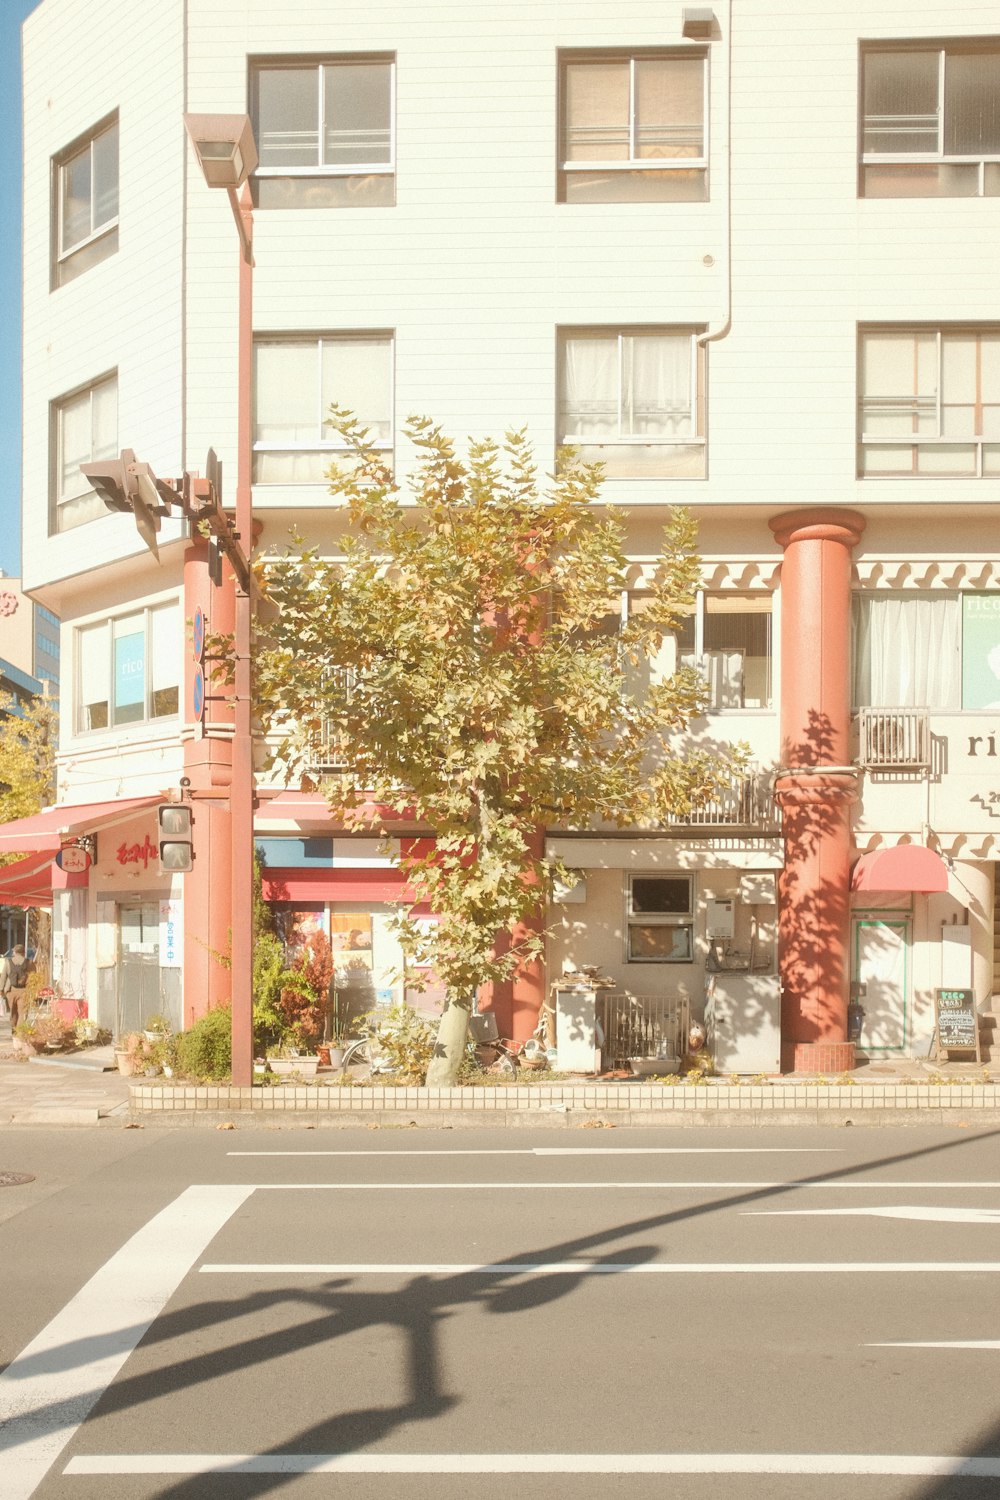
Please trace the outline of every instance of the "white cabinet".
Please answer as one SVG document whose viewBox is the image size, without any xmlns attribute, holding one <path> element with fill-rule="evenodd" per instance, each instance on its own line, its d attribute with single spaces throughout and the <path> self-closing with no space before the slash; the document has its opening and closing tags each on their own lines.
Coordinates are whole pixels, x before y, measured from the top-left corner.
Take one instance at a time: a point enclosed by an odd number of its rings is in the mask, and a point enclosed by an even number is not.
<svg viewBox="0 0 1000 1500">
<path fill-rule="evenodd" d="M 710 976 L 706 988 L 706 1027 L 708 1035 L 707 1045 L 717 1074 L 772 1074 L 780 1072 L 780 980 L 776 974 L 721 973 Z"/>
</svg>

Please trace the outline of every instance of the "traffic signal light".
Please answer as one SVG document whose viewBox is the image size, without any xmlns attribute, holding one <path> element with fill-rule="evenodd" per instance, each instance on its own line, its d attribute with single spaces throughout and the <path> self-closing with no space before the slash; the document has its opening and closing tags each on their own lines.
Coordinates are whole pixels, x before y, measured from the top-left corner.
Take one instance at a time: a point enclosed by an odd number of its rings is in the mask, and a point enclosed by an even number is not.
<svg viewBox="0 0 1000 1500">
<path fill-rule="evenodd" d="M 160 870 L 165 873 L 188 873 L 194 867 L 192 810 L 189 804 L 179 803 L 167 803 L 159 806 L 158 810 Z"/>
</svg>

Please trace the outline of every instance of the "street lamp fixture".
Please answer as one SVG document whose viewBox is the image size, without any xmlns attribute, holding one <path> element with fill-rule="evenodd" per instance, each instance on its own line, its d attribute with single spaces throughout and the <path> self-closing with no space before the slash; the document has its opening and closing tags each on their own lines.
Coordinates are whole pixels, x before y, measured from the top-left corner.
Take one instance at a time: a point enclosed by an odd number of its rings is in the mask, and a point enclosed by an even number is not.
<svg viewBox="0 0 1000 1500">
<path fill-rule="evenodd" d="M 258 154 L 249 115 L 207 114 L 185 114 L 184 123 L 206 182 L 210 188 L 221 188 L 227 191 L 240 237 L 244 258 L 249 263 L 252 258 L 250 234 L 236 196 L 258 164 Z"/>
</svg>

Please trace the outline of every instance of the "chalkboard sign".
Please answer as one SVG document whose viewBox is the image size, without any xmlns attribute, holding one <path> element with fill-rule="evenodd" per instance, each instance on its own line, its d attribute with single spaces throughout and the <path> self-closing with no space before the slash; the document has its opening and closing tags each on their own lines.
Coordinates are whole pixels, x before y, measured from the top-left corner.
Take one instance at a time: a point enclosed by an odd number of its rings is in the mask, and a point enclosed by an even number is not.
<svg viewBox="0 0 1000 1500">
<path fill-rule="evenodd" d="M 939 1057 L 953 1051 L 974 1052 L 978 1061 L 980 1054 L 978 1021 L 973 990 L 963 989 L 936 989 L 936 1022 Z"/>
</svg>

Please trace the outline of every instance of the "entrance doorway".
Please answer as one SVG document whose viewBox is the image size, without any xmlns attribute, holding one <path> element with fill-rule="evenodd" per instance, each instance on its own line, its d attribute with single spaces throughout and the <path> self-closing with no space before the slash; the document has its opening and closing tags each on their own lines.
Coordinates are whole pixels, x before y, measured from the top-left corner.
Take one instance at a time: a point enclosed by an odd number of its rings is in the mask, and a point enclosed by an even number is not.
<svg viewBox="0 0 1000 1500">
<path fill-rule="evenodd" d="M 909 969 L 910 923 L 906 917 L 869 917 L 854 920 L 854 975 L 862 989 L 861 998 L 864 1014 L 860 1045 L 862 1051 L 905 1051 L 909 1042 Z"/>
<path fill-rule="evenodd" d="M 117 904 L 119 951 L 115 1033 L 120 1036 L 124 1033 L 142 1030 L 147 1019 L 154 1014 L 166 1014 L 161 985 L 160 952 L 159 903 L 138 900 Z"/>
</svg>

